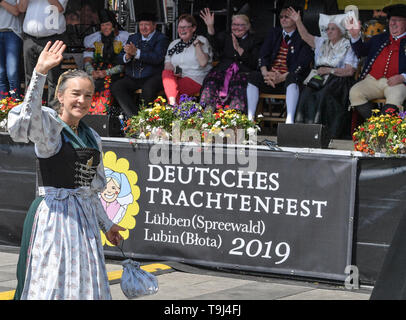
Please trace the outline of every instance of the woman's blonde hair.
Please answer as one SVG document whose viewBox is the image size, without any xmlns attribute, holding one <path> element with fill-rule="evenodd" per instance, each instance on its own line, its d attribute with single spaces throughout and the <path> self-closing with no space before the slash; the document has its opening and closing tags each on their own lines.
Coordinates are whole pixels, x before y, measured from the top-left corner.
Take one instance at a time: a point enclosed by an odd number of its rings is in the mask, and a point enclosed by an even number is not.
<svg viewBox="0 0 406 320">
<path fill-rule="evenodd" d="M 234 19 L 238 19 L 236 18 L 243 20 L 247 25 L 249 30 L 251 29 L 251 25 L 250 20 L 248 16 L 244 14 L 236 14 L 232 16 L 232 21 L 234 21 Z"/>
</svg>

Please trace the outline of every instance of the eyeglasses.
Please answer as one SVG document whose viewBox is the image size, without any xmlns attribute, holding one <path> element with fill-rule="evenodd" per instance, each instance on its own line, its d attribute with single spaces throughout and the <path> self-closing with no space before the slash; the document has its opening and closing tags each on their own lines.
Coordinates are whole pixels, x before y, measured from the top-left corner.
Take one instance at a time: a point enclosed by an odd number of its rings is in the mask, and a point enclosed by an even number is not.
<svg viewBox="0 0 406 320">
<path fill-rule="evenodd" d="M 178 29 L 183 30 L 188 29 L 193 27 L 193 25 L 188 25 L 190 26 L 178 26 Z"/>
<path fill-rule="evenodd" d="M 286 18 L 284 19 L 288 19 L 291 17 L 287 15 L 280 15 L 279 18 L 281 19 Z"/>
<path fill-rule="evenodd" d="M 231 26 L 234 27 L 239 27 L 240 28 L 248 26 L 245 24 L 238 24 L 232 23 Z"/>
</svg>

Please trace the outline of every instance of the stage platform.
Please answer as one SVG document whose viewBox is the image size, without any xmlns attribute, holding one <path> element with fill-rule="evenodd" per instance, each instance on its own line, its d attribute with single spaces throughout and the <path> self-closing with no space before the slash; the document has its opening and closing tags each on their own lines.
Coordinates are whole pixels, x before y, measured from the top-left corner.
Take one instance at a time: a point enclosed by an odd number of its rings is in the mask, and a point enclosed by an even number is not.
<svg viewBox="0 0 406 320">
<path fill-rule="evenodd" d="M 359 273 L 359 280 L 364 284 L 374 284 L 398 222 L 406 206 L 406 158 L 395 158 L 382 155 L 373 157 L 354 151 L 351 140 L 332 140 L 328 149 L 306 148 L 280 148 L 272 150 L 262 142 L 277 142 L 277 136 L 259 135 L 257 146 L 249 146 L 244 152 L 255 150 L 256 168 L 248 179 L 239 174 L 239 163 L 231 164 L 203 163 L 199 165 L 180 163 L 160 164 L 151 162 L 151 152 L 157 145 L 123 138 L 102 137 L 105 168 L 126 174 L 132 186 L 133 202 L 120 222 L 128 231 L 125 235 L 124 250 L 126 255 L 141 259 L 170 260 L 216 268 L 297 279 L 316 279 L 342 282 L 348 275 L 347 266 L 355 266 Z M 33 144 L 14 143 L 6 133 L 0 133 L 0 173 L 2 177 L 0 204 L 0 245 L 19 246 L 25 214 L 35 194 L 36 177 Z M 109 256 L 121 256 L 120 252 L 106 243 L 104 237 L 105 251 Z M 237 149 L 243 146 L 220 147 L 222 154 L 227 155 L 231 148 Z"/>
</svg>

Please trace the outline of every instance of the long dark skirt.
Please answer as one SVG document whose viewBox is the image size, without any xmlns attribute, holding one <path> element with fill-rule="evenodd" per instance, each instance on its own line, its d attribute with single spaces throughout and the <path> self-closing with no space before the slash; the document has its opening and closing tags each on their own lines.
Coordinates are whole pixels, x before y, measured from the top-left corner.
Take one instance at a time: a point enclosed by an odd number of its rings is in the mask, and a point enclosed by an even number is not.
<svg viewBox="0 0 406 320">
<path fill-rule="evenodd" d="M 220 90 L 223 88 L 225 75 L 225 71 L 220 71 L 212 70 L 206 77 L 203 83 L 201 94 L 200 103 L 204 105 L 216 108 L 217 105 L 224 106 L 229 105 L 230 109 L 236 109 L 244 112 L 246 110 L 247 100 L 246 96 L 247 78 L 247 73 L 239 72 L 233 75 L 230 80 L 229 85 L 228 93 L 226 97 L 222 98 L 219 95 Z"/>
<path fill-rule="evenodd" d="M 295 123 L 321 124 L 326 125 L 330 138 L 338 138 L 348 136 L 350 128 L 350 114 L 348 110 L 348 101 L 349 91 L 354 82 L 353 77 L 339 77 L 330 75 L 324 87 L 319 90 L 315 90 L 306 86 L 301 93 L 296 111 L 295 119 Z"/>
</svg>

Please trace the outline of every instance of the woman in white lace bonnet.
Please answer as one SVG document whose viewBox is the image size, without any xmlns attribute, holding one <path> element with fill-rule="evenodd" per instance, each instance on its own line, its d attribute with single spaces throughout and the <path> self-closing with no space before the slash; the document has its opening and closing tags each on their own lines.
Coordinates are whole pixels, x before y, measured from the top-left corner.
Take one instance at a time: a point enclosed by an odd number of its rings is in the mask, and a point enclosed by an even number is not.
<svg viewBox="0 0 406 320">
<path fill-rule="evenodd" d="M 315 51 L 315 58 L 314 67 L 319 75 L 328 78 L 322 88 L 318 90 L 313 89 L 309 87 L 305 87 L 301 94 L 296 111 L 295 123 L 314 123 L 326 125 L 331 138 L 336 138 L 345 136 L 350 134 L 350 119 L 347 107 L 349 90 L 354 82 L 354 76 L 358 63 L 358 59 L 352 50 L 350 42 L 346 36 L 345 22 L 348 15 L 344 14 L 330 16 L 322 14 L 320 14 L 319 24 L 321 36 L 319 37 L 310 34 L 307 30 L 300 18 L 300 14 L 292 8 L 288 8 L 288 13 L 292 19 L 296 21 L 297 28 L 303 40 L 307 42 Z"/>
</svg>

